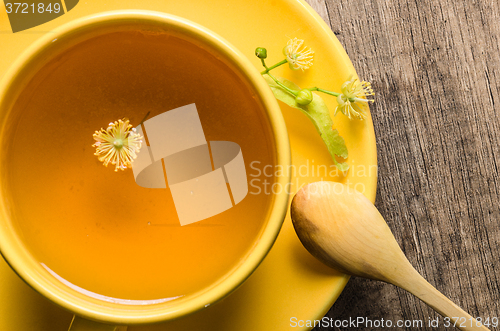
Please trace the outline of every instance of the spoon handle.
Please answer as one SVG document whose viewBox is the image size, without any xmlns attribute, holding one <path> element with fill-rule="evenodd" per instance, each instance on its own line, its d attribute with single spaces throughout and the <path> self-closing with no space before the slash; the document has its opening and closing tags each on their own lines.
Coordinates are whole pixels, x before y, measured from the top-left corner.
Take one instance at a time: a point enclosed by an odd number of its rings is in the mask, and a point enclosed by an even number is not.
<svg viewBox="0 0 500 331">
<path fill-rule="evenodd" d="M 444 317 L 448 317 L 450 325 L 465 331 L 472 331 L 477 330 L 489 331 L 489 329 L 487 328 L 466 312 L 441 293 L 424 279 L 415 269 L 411 278 L 410 276 L 403 283 L 393 282 L 393 284 L 402 288 L 413 294 L 424 302 Z"/>
</svg>

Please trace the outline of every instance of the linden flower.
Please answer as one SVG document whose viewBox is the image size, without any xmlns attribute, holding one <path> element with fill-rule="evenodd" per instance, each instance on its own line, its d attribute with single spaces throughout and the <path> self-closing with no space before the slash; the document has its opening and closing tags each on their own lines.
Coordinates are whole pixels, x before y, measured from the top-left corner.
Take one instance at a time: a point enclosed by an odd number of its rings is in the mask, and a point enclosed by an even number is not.
<svg viewBox="0 0 500 331">
<path fill-rule="evenodd" d="M 283 50 L 284 55 L 285 55 L 291 69 L 296 70 L 301 69 L 302 71 L 310 68 L 313 64 L 313 57 L 314 51 L 311 49 L 303 46 L 304 40 L 295 38 L 289 40 L 287 44 Z"/>
<path fill-rule="evenodd" d="M 374 102 L 374 99 L 366 99 L 366 97 L 375 95 L 370 83 L 365 81 L 360 82 L 351 75 L 347 81 L 341 86 L 341 94 L 337 98 L 338 105 L 335 110 L 335 116 L 339 111 L 341 112 L 350 119 L 354 118 L 362 120 L 367 116 L 364 113 L 369 102 Z"/>
<path fill-rule="evenodd" d="M 96 147 L 96 152 L 94 155 L 98 156 L 98 159 L 106 166 L 110 163 L 115 165 L 115 171 L 131 168 L 133 162 L 142 145 L 142 136 L 136 132 L 136 129 L 131 126 L 128 119 L 120 120 L 110 123 L 108 128 L 106 130 L 102 129 L 94 133 L 93 137 L 96 142 L 92 147 Z"/>
</svg>

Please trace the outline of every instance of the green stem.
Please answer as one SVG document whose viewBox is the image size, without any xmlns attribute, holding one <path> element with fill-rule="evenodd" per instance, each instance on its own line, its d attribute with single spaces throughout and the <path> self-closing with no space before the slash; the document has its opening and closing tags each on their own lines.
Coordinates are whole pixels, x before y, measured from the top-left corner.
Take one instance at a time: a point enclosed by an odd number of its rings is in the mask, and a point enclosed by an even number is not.
<svg viewBox="0 0 500 331">
<path fill-rule="evenodd" d="M 260 73 L 262 74 L 266 74 L 271 70 L 288 62 L 287 61 L 286 59 L 285 59 L 279 62 L 268 68 L 264 63 L 263 59 L 261 59 L 265 68 L 267 69 Z"/>
<path fill-rule="evenodd" d="M 312 91 L 316 91 L 331 95 L 334 96 L 338 96 L 342 94 L 340 93 L 334 92 L 326 90 L 316 87 L 311 87 L 313 88 L 308 88 L 308 90 Z"/>
<path fill-rule="evenodd" d="M 268 72 L 267 71 L 267 75 L 273 79 L 277 85 L 278 85 L 286 91 L 296 97 L 298 93 L 295 91 L 289 88 L 276 79 L 273 75 Z"/>
<path fill-rule="evenodd" d="M 265 65 L 265 61 L 262 57 L 261 60 L 262 65 L 267 69 L 263 72 L 269 71 L 269 70 L 266 64 Z"/>
</svg>

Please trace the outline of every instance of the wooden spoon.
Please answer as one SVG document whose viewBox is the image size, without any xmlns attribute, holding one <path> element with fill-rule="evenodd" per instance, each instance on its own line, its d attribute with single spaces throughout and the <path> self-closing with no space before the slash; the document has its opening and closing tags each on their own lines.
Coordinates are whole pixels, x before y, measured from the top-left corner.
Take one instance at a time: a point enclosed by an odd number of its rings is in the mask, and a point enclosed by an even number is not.
<svg viewBox="0 0 500 331">
<path fill-rule="evenodd" d="M 372 203 L 362 194 L 343 184 L 332 182 L 316 182 L 303 187 L 294 197 L 291 207 L 291 216 L 295 230 L 302 243 L 310 253 L 327 265 L 347 274 L 388 282 L 408 291 L 416 296 L 440 314 L 449 318 L 452 326 L 458 318 L 455 326 L 462 330 L 488 330 L 467 313 L 442 294 L 426 281 L 411 265 L 400 248 L 386 222 Z"/>
</svg>

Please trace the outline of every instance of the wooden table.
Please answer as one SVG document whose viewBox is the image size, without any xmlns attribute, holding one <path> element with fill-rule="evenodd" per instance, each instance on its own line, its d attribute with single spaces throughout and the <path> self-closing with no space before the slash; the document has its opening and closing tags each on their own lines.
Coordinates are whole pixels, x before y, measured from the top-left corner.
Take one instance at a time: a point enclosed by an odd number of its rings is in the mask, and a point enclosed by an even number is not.
<svg viewBox="0 0 500 331">
<path fill-rule="evenodd" d="M 371 108 L 377 141 L 379 172 L 376 206 L 387 221 L 403 251 L 414 266 L 431 284 L 472 315 L 487 318 L 500 317 L 500 183 L 499 179 L 500 153 L 500 2 L 496 0 L 307 0 L 329 25 L 346 50 L 361 79 L 371 82 L 376 93 L 376 102 Z M 439 316 L 415 297 L 389 284 L 353 277 L 327 316 L 336 320 L 363 317 L 373 320 L 422 320 L 424 328 L 372 328 L 378 330 L 388 329 L 431 330 L 426 324 Z M 448 330 L 440 317 L 439 330 Z M 314 330 L 335 330 L 339 328 L 318 327 Z"/>
</svg>

